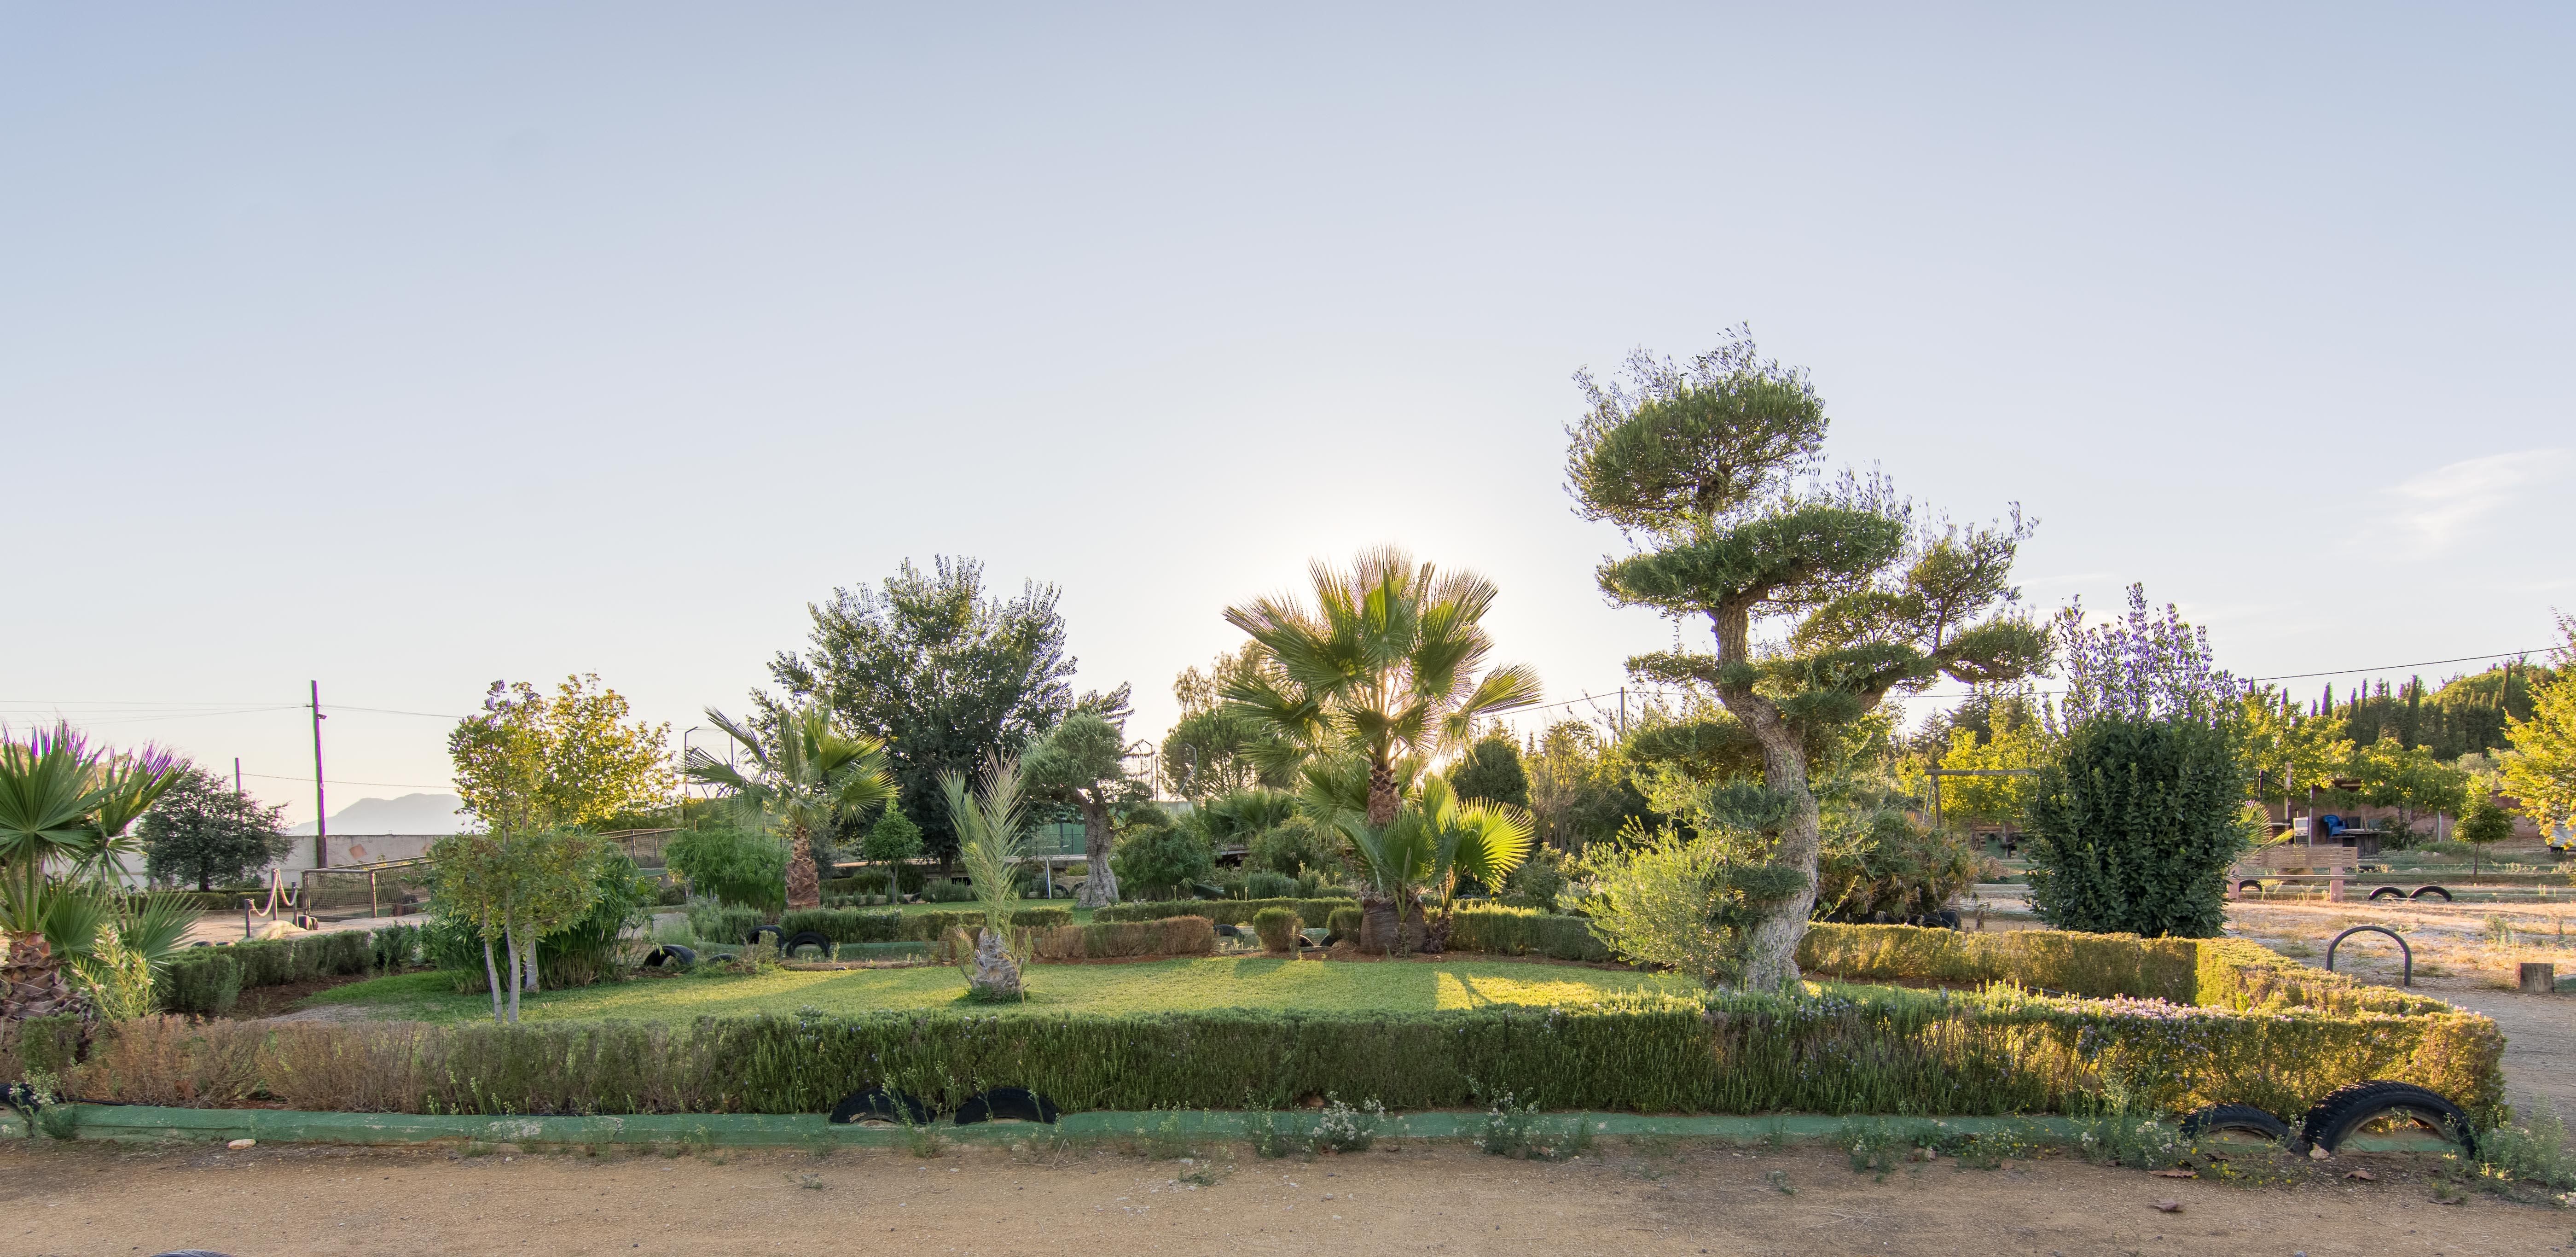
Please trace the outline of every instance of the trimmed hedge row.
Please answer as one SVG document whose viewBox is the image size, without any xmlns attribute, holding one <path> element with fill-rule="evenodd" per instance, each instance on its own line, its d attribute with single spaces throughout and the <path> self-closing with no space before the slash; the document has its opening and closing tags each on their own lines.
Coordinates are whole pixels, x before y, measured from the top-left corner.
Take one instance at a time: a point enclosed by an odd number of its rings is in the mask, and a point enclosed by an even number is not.
<svg viewBox="0 0 2576 1257">
<path fill-rule="evenodd" d="M 1039 961 L 1163 956 L 1213 955 L 1216 945 L 1214 923 L 1204 917 L 1185 916 L 1138 922 L 1099 922 L 1032 931 L 1025 937 L 1031 957 Z"/>
<path fill-rule="evenodd" d="M 1540 955 L 1563 960 L 1605 962 L 1611 959 L 1610 951 L 1590 929 L 1588 918 L 1546 913 L 1534 909 L 1476 905 L 1453 910 L 1447 948 L 1454 952 L 1477 952 L 1513 955 Z"/>
<path fill-rule="evenodd" d="M 155 1005 L 167 1012 L 209 1015 L 230 1009 L 242 990 L 310 980 L 323 976 L 366 973 L 385 966 L 379 962 L 377 930 L 343 930 L 287 938 L 188 948 L 153 978 Z M 406 941 L 416 937 L 416 931 L 401 935 Z"/>
<path fill-rule="evenodd" d="M 1317 899 L 1286 898 L 1155 901 L 1117 904 L 1101 907 L 1094 912 L 1093 919 L 1100 922 L 1142 921 L 1184 916 L 1203 916 L 1215 924 L 1246 925 L 1262 909 L 1277 907 L 1295 911 L 1305 922 L 1324 923 L 1335 908 L 1357 908 L 1357 901 L 1346 897 Z"/>
<path fill-rule="evenodd" d="M 890 908 L 824 908 L 792 910 L 779 915 L 774 921 L 757 909 L 701 904 L 690 908 L 689 920 L 693 936 L 711 942 L 740 943 L 761 925 L 774 924 L 790 937 L 807 931 L 820 932 L 835 943 L 886 942 L 938 942 L 952 929 L 982 924 L 981 911 L 935 911 L 906 913 Z M 1053 929 L 1072 923 L 1072 910 L 1058 907 L 1015 909 L 1009 917 L 1014 928 Z"/>
<path fill-rule="evenodd" d="M 1933 982 L 1962 985 L 2010 983 L 2045 991 L 2100 998 L 2130 997 L 2241 1011 L 2298 1008 L 2337 1014 L 2419 1015 L 2454 1011 L 2446 1002 L 2399 990 L 2370 986 L 2296 962 L 2248 940 L 2160 938 L 2039 930 L 1978 933 L 1888 925 L 1844 925 L 1813 923 L 1798 952 L 1798 963 L 1807 973 L 1865 982 Z"/>
<path fill-rule="evenodd" d="M 2486 1122 L 2501 1116 L 2500 1035 L 2490 1019 L 2462 1012 L 2339 1016 L 2305 1009 L 2248 1013 L 2137 1000 L 2084 1000 L 2017 993 L 1826 989 L 1819 995 L 1630 995 L 1593 1005 L 1547 1009 L 1488 1008 L 1370 1017 L 1232 1010 L 1146 1015 L 890 1012 L 844 1017 L 707 1019 L 685 1028 L 630 1022 L 490 1024 L 188 1022 L 148 1017 L 113 1028 L 64 1084 L 68 1094 L 126 1102 L 210 1106 L 265 1099 L 318 1110 L 554 1114 L 666 1112 L 815 1113 L 868 1084 L 889 1084 L 948 1104 L 991 1085 L 1028 1085 L 1070 1110 L 1285 1106 L 1331 1091 L 1404 1109 L 1476 1108 L 1490 1091 L 1508 1089 L 1547 1108 L 1646 1112 L 2003 1114 L 2086 1111 L 2112 1088 L 2170 1111 L 2229 1101 L 2294 1114 L 2339 1085 L 2363 1079 L 2398 1079 L 2434 1088 Z"/>
</svg>

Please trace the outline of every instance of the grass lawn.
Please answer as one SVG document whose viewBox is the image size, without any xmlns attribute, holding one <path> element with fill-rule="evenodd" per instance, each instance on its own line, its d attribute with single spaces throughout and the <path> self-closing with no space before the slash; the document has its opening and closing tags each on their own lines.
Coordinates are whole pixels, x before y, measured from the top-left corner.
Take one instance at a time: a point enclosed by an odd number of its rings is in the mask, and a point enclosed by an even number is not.
<svg viewBox="0 0 2576 1257">
<path fill-rule="evenodd" d="M 763 976 L 731 976 L 704 970 L 680 977 L 643 979 L 522 997 L 522 1020 L 632 1019 L 684 1023 L 706 1015 L 788 1014 L 809 1006 L 835 1014 L 887 1009 L 955 1009 L 992 1013 L 1191 1011 L 1230 1007 L 1325 1012 L 1410 1012 L 1498 1005 L 1586 1004 L 1610 993 L 1641 990 L 1697 991 L 1697 984 L 1666 975 L 1510 960 L 1367 962 L 1288 960 L 1248 956 L 1079 965 L 1039 965 L 1029 968 L 1030 1002 L 1007 1006 L 965 1004 L 962 973 L 947 965 L 875 970 L 785 971 Z M 445 974 L 423 973 L 376 979 L 323 991 L 303 1005 L 350 1005 L 372 1018 L 450 1021 L 490 1016 L 489 995 L 457 995 Z"/>
</svg>

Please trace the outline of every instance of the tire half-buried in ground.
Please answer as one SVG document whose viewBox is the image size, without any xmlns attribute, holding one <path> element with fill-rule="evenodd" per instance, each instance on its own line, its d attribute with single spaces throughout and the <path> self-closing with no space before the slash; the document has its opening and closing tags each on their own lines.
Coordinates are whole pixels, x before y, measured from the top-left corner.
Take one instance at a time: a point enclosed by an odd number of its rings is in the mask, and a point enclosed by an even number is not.
<svg viewBox="0 0 2576 1257">
<path fill-rule="evenodd" d="M 2475 1155 L 2475 1128 L 2466 1114 L 2449 1100 L 2421 1086 L 2393 1081 L 2368 1081 L 2345 1085 L 2318 1101 L 2306 1115 L 2297 1145 L 2299 1151 L 2314 1147 L 2333 1152 L 2349 1137 L 2382 1118 L 2401 1118 L 2436 1131 L 2470 1155 Z"/>
<path fill-rule="evenodd" d="M 954 1118 L 956 1124 L 965 1125 L 994 1120 L 1020 1120 L 1054 1124 L 1059 1114 L 1057 1106 L 1048 1098 L 1021 1087 L 992 1088 L 972 1097 L 959 1106 Z"/>
<path fill-rule="evenodd" d="M 2205 1107 L 2184 1117 L 2181 1123 L 2181 1131 L 2186 1137 L 2201 1138 L 2223 1134 L 2255 1135 L 2278 1143 L 2288 1143 L 2293 1136 L 2289 1126 L 2275 1115 L 2252 1106 L 2237 1104 L 2221 1104 Z"/>
<path fill-rule="evenodd" d="M 925 1101 L 906 1093 L 878 1087 L 846 1096 L 832 1111 L 827 1119 L 830 1124 L 850 1124 L 871 1121 L 882 1121 L 917 1126 L 926 1124 L 931 1120 L 932 1110 Z"/>
<path fill-rule="evenodd" d="M 784 938 L 784 931 L 778 925 L 759 925 L 749 931 L 744 940 L 746 945 L 755 946 L 760 944 L 765 933 L 775 942 Z"/>
<path fill-rule="evenodd" d="M 656 947 L 643 958 L 642 965 L 649 968 L 658 967 L 688 968 L 695 963 L 696 955 L 693 949 L 681 944 L 664 944 Z"/>
<path fill-rule="evenodd" d="M 792 957 L 802 948 L 810 946 L 820 948 L 822 960 L 832 960 L 835 955 L 835 946 L 829 937 L 818 931 L 801 931 L 786 941 L 780 949 L 782 957 Z"/>
</svg>

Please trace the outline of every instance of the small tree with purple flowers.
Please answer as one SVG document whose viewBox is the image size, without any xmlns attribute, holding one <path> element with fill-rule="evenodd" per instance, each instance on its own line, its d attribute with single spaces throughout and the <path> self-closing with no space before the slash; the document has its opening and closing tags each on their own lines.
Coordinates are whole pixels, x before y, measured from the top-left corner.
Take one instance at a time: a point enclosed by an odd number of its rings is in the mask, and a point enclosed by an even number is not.
<svg viewBox="0 0 2576 1257">
<path fill-rule="evenodd" d="M 2224 872 L 2250 842 L 2241 810 L 2249 778 L 2242 760 L 2241 684 L 2215 665 L 2205 632 L 2182 621 L 2172 606 L 2151 614 L 2142 586 L 2132 585 L 2126 617 L 2088 626 L 2079 604 L 2061 613 L 2053 627 L 2070 686 L 2062 711 L 2068 726 L 2062 752 L 2034 778 L 2028 814 L 2034 907 L 2059 929 L 2213 938 L 2224 926 Z"/>
</svg>

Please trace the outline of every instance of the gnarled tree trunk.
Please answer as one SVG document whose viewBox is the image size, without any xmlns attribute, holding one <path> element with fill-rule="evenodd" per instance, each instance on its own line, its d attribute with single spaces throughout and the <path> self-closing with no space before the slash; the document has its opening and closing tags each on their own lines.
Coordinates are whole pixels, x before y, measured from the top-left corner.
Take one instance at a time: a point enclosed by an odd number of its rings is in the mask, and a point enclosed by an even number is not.
<svg viewBox="0 0 2576 1257">
<path fill-rule="evenodd" d="M 1743 686 L 1718 685 L 1719 701 L 1751 731 L 1762 747 L 1766 787 L 1789 804 L 1774 859 L 1777 864 L 1804 872 L 1805 883 L 1796 893 L 1765 906 L 1742 940 L 1745 963 L 1742 982 L 1747 989 L 1776 990 L 1801 977 L 1795 955 L 1807 931 L 1816 896 L 1816 879 L 1821 847 L 1821 812 L 1809 783 L 1802 732 L 1782 718 L 1777 706 Z M 1721 664 L 1740 664 L 1749 658 L 1749 603 L 1735 602 L 1712 613 Z"/>
<path fill-rule="evenodd" d="M 1019 964 L 1007 949 L 1001 932 L 989 928 L 981 931 L 970 954 L 968 979 L 970 990 L 981 999 L 1016 999 L 1022 994 L 1022 976 Z"/>
<path fill-rule="evenodd" d="M 1077 793 L 1077 806 L 1083 820 L 1085 840 L 1086 878 L 1076 902 L 1082 907 L 1099 907 L 1118 903 L 1120 891 L 1110 860 L 1112 835 L 1106 801 L 1087 791 Z"/>
</svg>

